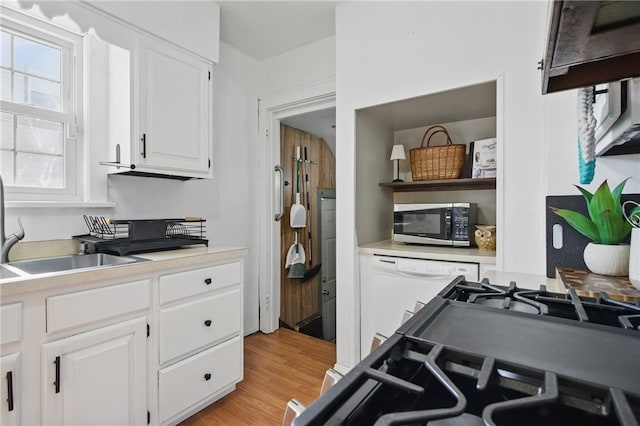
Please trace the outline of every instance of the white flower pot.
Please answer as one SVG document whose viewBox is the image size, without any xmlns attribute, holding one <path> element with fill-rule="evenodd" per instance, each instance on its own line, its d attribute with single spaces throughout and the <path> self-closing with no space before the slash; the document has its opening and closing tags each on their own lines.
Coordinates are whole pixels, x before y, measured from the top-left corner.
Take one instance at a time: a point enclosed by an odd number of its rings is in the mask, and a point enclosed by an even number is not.
<svg viewBox="0 0 640 426">
<path fill-rule="evenodd" d="M 632 284 L 636 288 L 640 290 L 640 228 L 633 228 L 631 238 L 630 258 L 629 267 L 629 279 Z"/>
<path fill-rule="evenodd" d="M 628 276 L 629 272 L 630 247 L 628 244 L 608 245 L 598 244 L 591 242 L 585 248 L 583 255 L 584 260 L 587 267 L 590 271 L 597 274 L 613 276 Z"/>
</svg>

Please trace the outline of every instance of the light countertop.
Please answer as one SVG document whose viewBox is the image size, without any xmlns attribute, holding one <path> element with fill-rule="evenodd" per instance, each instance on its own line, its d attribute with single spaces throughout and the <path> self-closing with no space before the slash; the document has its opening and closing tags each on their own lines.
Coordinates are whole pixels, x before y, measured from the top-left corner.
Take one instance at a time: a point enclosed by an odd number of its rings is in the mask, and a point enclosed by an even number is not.
<svg viewBox="0 0 640 426">
<path fill-rule="evenodd" d="M 241 257 L 248 254 L 248 249 L 240 247 L 224 246 L 211 247 L 199 246 L 175 250 L 138 254 L 132 256 L 148 260 L 148 262 L 142 262 L 89 269 L 81 269 L 69 271 L 38 274 L 23 274 L 17 277 L 5 278 L 0 278 L 0 297 L 16 294 L 85 283 L 90 281 L 111 280 L 131 277 L 135 279 L 135 275 L 148 274 L 158 269 L 165 269 L 195 265 L 202 263 L 221 261 Z"/>
<path fill-rule="evenodd" d="M 369 244 L 363 245 L 359 247 L 360 253 L 367 254 L 373 254 L 424 259 L 482 263 L 483 264 L 495 265 L 496 261 L 496 255 L 495 251 L 491 251 L 481 250 L 477 248 L 434 246 L 406 244 L 402 243 L 398 243 L 391 240 L 386 240 Z"/>
</svg>

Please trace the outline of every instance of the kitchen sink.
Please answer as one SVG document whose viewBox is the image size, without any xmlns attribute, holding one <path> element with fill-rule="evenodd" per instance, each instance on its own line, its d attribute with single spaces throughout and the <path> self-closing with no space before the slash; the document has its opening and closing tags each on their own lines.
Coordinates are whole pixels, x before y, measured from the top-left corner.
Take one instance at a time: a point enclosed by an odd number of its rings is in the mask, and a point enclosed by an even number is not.
<svg viewBox="0 0 640 426">
<path fill-rule="evenodd" d="M 0 279 L 14 278 L 15 277 L 19 276 L 18 274 L 10 270 L 2 265 L 0 265 Z"/>
<path fill-rule="evenodd" d="M 7 265 L 28 274 L 34 274 L 69 271 L 81 269 L 95 268 L 99 268 L 146 261 L 147 260 L 131 256 L 117 256 L 104 253 L 96 253 L 94 254 L 74 255 L 9 262 Z"/>
</svg>

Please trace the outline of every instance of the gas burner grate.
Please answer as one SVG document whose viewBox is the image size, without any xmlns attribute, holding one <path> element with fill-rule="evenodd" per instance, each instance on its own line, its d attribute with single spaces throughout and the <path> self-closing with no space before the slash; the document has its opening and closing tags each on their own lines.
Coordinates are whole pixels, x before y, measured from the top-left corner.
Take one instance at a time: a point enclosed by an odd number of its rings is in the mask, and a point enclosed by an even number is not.
<svg viewBox="0 0 640 426">
<path fill-rule="evenodd" d="M 637 425 L 640 412 L 640 401 L 637 395 L 626 393 L 618 389 L 588 384 L 554 372 L 544 371 L 466 352 L 441 344 L 431 344 L 396 340 L 383 356 L 365 359 L 296 420 L 294 425 L 321 424 L 342 424 L 349 425 L 372 424 L 377 426 L 404 425 L 450 426 L 499 425 L 579 424 L 584 426 L 601 425 Z M 350 394 L 349 398 L 340 398 L 340 394 Z M 357 389 L 351 393 L 349 387 Z"/>
<path fill-rule="evenodd" d="M 455 286 L 456 290 L 460 292 L 458 297 L 455 299 L 496 308 L 521 312 L 543 315 L 548 314 L 548 307 L 544 304 L 535 300 L 535 296 L 547 291 L 543 286 L 540 291 L 518 289 L 515 282 L 512 281 L 508 288 L 502 288 L 492 285 L 485 279 L 476 286 L 465 284 L 459 284 Z"/>
<path fill-rule="evenodd" d="M 375 423 L 376 426 L 397 425 L 404 425 L 414 423 L 424 423 L 432 420 L 436 420 L 446 418 L 456 418 L 464 414 L 464 410 L 467 405 L 467 400 L 464 394 L 458 389 L 454 383 L 439 366 L 436 361 L 443 349 L 443 345 L 437 345 L 427 354 L 411 352 L 404 356 L 411 361 L 422 363 L 445 389 L 449 392 L 456 402 L 453 407 L 388 413 L 381 416 Z"/>
<path fill-rule="evenodd" d="M 632 304 L 612 299 L 604 292 L 597 298 L 578 296 L 574 290 L 564 294 L 548 292 L 544 285 L 537 290 L 519 289 L 514 281 L 508 286 L 498 286 L 487 282 L 467 282 L 461 275 L 417 312 L 394 333 L 300 415 L 293 425 L 339 424 L 344 425 L 392 425 L 463 426 L 490 425 L 511 426 L 557 425 L 606 426 L 611 425 L 638 426 L 640 422 L 640 382 L 638 358 L 640 351 L 640 303 Z M 515 312 L 515 303 L 525 306 L 536 313 Z M 486 302 L 500 305 L 491 308 Z"/>
<path fill-rule="evenodd" d="M 640 331 L 640 302 L 635 304 L 624 302 L 611 298 L 606 292 L 602 292 L 598 298 L 579 296 L 574 289 L 569 289 L 566 294 L 548 292 L 546 286 L 541 285 L 538 290 L 519 289 L 513 280 L 508 287 L 493 285 L 486 279 L 477 283 L 465 281 L 462 277 L 441 295 L 446 299 L 473 304 L 478 304 L 501 309 L 555 317 Z"/>
<path fill-rule="evenodd" d="M 619 317 L 619 321 L 623 328 L 627 329 L 636 330 L 640 330 L 640 315 L 624 315 Z"/>
</svg>

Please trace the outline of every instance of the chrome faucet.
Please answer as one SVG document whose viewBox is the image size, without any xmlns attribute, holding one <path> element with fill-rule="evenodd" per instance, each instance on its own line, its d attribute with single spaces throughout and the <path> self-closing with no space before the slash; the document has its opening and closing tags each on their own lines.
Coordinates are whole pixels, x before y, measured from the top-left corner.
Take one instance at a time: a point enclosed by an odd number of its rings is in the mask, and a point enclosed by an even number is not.
<svg viewBox="0 0 640 426">
<path fill-rule="evenodd" d="M 5 235 L 5 222 L 4 188 L 1 174 L 0 177 L 0 263 L 8 263 L 8 255 L 12 246 L 24 238 L 25 234 L 19 218 L 18 219 L 19 231 L 11 235 L 7 238 Z"/>
</svg>

